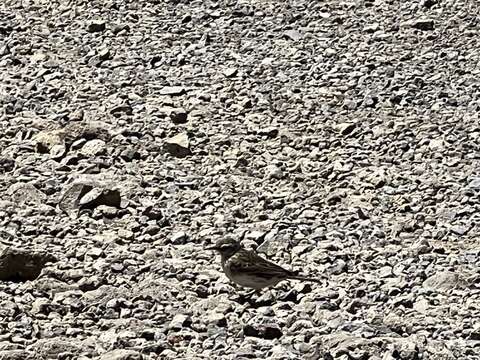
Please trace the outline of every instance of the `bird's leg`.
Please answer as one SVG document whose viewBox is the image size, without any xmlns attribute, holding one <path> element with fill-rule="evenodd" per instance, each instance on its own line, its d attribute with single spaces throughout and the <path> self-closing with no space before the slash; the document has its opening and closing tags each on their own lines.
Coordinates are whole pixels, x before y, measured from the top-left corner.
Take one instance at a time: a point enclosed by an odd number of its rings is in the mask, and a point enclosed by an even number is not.
<svg viewBox="0 0 480 360">
<path fill-rule="evenodd" d="M 234 283 L 231 284 L 235 291 L 234 294 L 235 294 L 234 297 L 235 298 L 239 301 L 243 301 L 244 303 L 244 295 L 242 294 L 238 285 Z"/>
<path fill-rule="evenodd" d="M 243 300 L 251 299 L 252 295 L 256 292 L 254 291 L 250 292 L 241 293 L 240 292 L 239 297 Z"/>
<path fill-rule="evenodd" d="M 261 296 L 261 291 L 257 289 L 255 289 L 245 295 L 245 297 L 249 297 L 250 299 L 255 293 L 258 297 Z"/>
<path fill-rule="evenodd" d="M 252 291 L 244 293 L 238 293 L 238 299 L 241 303 L 245 303 L 246 302 L 251 303 L 253 295 L 256 294 L 258 298 L 261 294 L 261 291 L 259 290 L 252 290 Z"/>
</svg>

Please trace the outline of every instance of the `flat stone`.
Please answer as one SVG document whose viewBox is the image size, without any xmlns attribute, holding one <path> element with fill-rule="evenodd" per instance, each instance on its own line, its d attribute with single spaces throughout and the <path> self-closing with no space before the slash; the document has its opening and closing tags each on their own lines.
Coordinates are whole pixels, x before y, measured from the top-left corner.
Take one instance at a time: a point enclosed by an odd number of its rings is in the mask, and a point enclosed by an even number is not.
<svg viewBox="0 0 480 360">
<path fill-rule="evenodd" d="M 471 227 L 466 226 L 462 225 L 455 225 L 450 228 L 451 232 L 459 236 L 463 236 L 465 235 L 470 231 Z"/>
<path fill-rule="evenodd" d="M 130 30 L 130 26 L 127 24 L 119 23 L 121 24 L 116 24 L 111 27 L 111 29 L 112 33 L 116 35 L 121 33 L 123 32 L 127 32 Z"/>
<path fill-rule="evenodd" d="M 356 124 L 354 123 L 342 123 L 337 126 L 338 131 L 343 135 L 348 135 L 353 132 L 354 128 L 355 130 Z"/>
<path fill-rule="evenodd" d="M 104 181 L 89 179 L 84 179 L 80 178 L 70 184 L 61 197 L 59 204 L 61 210 L 71 215 L 75 213 L 78 209 L 85 208 L 95 208 L 101 205 L 118 208 L 121 206 L 122 200 L 122 196 L 120 191 L 115 183 L 108 181 Z"/>
<path fill-rule="evenodd" d="M 159 91 L 160 95 L 165 95 L 176 96 L 183 95 L 186 91 L 184 87 L 178 86 L 165 86 Z"/>
<path fill-rule="evenodd" d="M 455 289 L 459 283 L 459 276 L 455 273 L 446 271 L 448 272 L 439 272 L 433 275 L 426 279 L 423 283 L 423 288 L 428 290 L 439 291 L 446 291 Z"/>
<path fill-rule="evenodd" d="M 431 19 L 419 19 L 414 21 L 413 21 L 411 25 L 413 28 L 425 31 L 429 31 L 434 30 L 434 21 Z"/>
<path fill-rule="evenodd" d="M 83 155 L 90 157 L 98 156 L 99 155 L 105 152 L 105 145 L 106 145 L 105 141 L 104 141 L 100 139 L 94 139 L 87 141 L 82 147 L 80 151 Z"/>
<path fill-rule="evenodd" d="M 225 69 L 223 72 L 223 74 L 227 77 L 232 77 L 236 75 L 238 71 L 238 69 L 237 68 L 233 68 L 232 67 Z"/>
<path fill-rule="evenodd" d="M 284 36 L 289 39 L 294 41 L 298 41 L 302 39 L 303 37 L 303 36 L 299 31 L 295 30 L 287 30 L 284 32 Z"/>
</svg>

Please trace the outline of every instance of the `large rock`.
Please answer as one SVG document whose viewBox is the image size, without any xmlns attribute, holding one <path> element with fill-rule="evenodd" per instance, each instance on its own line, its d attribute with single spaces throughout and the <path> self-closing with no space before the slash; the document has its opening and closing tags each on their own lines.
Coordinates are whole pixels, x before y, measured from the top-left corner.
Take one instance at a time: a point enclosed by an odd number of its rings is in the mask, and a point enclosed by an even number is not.
<svg viewBox="0 0 480 360">
<path fill-rule="evenodd" d="M 46 252 L 34 252 L 6 247 L 0 253 L 0 280 L 7 281 L 22 281 L 33 280 L 39 276 L 46 263 L 56 261 L 56 258 L 52 255 Z"/>
<path fill-rule="evenodd" d="M 458 274 L 451 272 L 448 271 L 444 272 L 439 272 L 434 274 L 428 278 L 423 282 L 423 288 L 433 291 L 443 292 L 455 289 L 463 284 Z"/>
<path fill-rule="evenodd" d="M 31 204 L 39 204 L 45 202 L 47 196 L 43 192 L 39 190 L 31 183 L 25 183 L 17 182 L 9 187 L 6 194 L 10 195 L 12 201 L 18 204 L 30 203 Z"/>
</svg>

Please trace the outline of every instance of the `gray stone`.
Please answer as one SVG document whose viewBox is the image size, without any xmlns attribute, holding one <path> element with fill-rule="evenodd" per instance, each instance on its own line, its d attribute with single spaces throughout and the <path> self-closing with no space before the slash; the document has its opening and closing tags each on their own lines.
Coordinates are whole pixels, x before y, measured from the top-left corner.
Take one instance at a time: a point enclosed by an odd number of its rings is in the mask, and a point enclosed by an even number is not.
<svg viewBox="0 0 480 360">
<path fill-rule="evenodd" d="M 124 349 L 115 349 L 117 350 L 110 351 L 101 355 L 98 359 L 101 360 L 140 360 L 144 359 L 143 355 L 137 351 Z"/>
<path fill-rule="evenodd" d="M 434 291 L 447 291 L 455 289 L 459 285 L 460 281 L 458 274 L 451 272 L 439 272 L 433 275 L 426 279 L 423 283 L 423 288 Z"/>
<path fill-rule="evenodd" d="M 188 235 L 183 231 L 179 231 L 171 235 L 170 240 L 173 244 L 184 244 L 186 243 L 188 239 Z"/>
<path fill-rule="evenodd" d="M 101 205 L 117 208 L 121 207 L 122 203 L 122 195 L 119 188 L 121 185 L 112 181 L 114 180 L 109 180 L 107 176 L 103 175 L 102 177 L 92 176 L 78 178 L 70 184 L 61 197 L 59 204 L 60 209 L 71 215 L 75 214 L 79 209 L 86 208 L 95 208 Z M 111 209 L 103 208 L 106 214 L 110 214 L 113 210 Z"/>
<path fill-rule="evenodd" d="M 175 157 L 183 158 L 191 154 L 189 142 L 188 137 L 186 133 L 180 133 L 164 141 L 164 147 L 165 151 Z"/>
<path fill-rule="evenodd" d="M 216 312 L 215 312 L 208 314 L 207 321 L 210 323 L 220 327 L 224 327 L 227 325 L 227 321 L 224 314 Z"/>
<path fill-rule="evenodd" d="M 303 36 L 299 31 L 295 30 L 288 30 L 284 32 L 284 36 L 289 39 L 294 41 L 298 41 L 302 39 L 303 37 Z"/>
<path fill-rule="evenodd" d="M 227 77 L 232 77 L 236 75 L 238 71 L 238 69 L 236 68 L 230 67 L 226 69 L 223 72 L 223 74 Z"/>
<path fill-rule="evenodd" d="M 43 192 L 39 190 L 31 183 L 25 183 L 17 182 L 10 186 L 7 191 L 7 194 L 10 195 L 12 201 L 18 204 L 39 204 L 45 202 L 47 197 Z"/>
<path fill-rule="evenodd" d="M 185 314 L 176 314 L 170 322 L 169 324 L 169 328 L 173 330 L 180 330 L 184 328 L 184 327 L 188 327 L 191 323 L 191 317 Z"/>
<path fill-rule="evenodd" d="M 471 179 L 468 185 L 469 188 L 476 190 L 480 190 L 480 177 L 475 177 Z"/>
<path fill-rule="evenodd" d="M 165 86 L 159 91 L 160 95 L 164 95 L 177 96 L 182 95 L 186 92 L 184 87 L 178 86 Z"/>
<path fill-rule="evenodd" d="M 82 147 L 80 151 L 84 156 L 90 157 L 97 156 L 103 154 L 105 151 L 105 145 L 106 145 L 104 141 L 100 139 L 94 139 L 86 142 Z"/>
<path fill-rule="evenodd" d="M 270 340 L 279 338 L 284 334 L 278 324 L 272 323 L 261 323 L 255 320 L 249 324 L 248 324 L 243 327 L 243 332 L 245 336 L 249 336 L 256 337 Z"/>
<path fill-rule="evenodd" d="M 274 165 L 268 165 L 265 170 L 266 173 L 266 177 L 269 179 L 281 179 L 284 177 L 284 173 L 283 172 L 280 168 Z"/>
<path fill-rule="evenodd" d="M 469 231 L 470 229 L 471 228 L 466 226 L 460 225 L 455 225 L 450 228 L 451 232 L 457 235 L 462 236 L 466 235 Z"/>
</svg>

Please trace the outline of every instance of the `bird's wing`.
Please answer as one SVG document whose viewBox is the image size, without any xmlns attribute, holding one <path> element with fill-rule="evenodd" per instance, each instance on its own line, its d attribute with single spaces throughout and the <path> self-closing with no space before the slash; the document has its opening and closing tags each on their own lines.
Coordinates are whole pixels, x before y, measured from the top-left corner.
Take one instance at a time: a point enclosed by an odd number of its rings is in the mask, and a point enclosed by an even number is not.
<svg viewBox="0 0 480 360">
<path fill-rule="evenodd" d="M 268 278 L 278 277 L 281 278 L 285 278 L 293 275 L 293 273 L 276 264 L 264 259 L 252 251 L 245 250 L 237 252 L 228 262 L 232 272 L 247 274 Z"/>
</svg>

